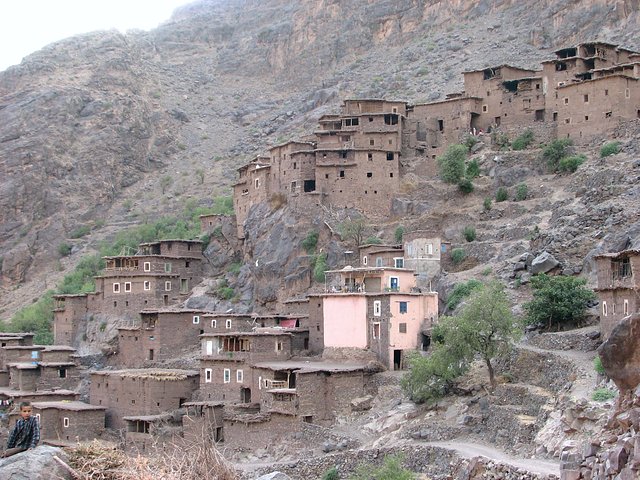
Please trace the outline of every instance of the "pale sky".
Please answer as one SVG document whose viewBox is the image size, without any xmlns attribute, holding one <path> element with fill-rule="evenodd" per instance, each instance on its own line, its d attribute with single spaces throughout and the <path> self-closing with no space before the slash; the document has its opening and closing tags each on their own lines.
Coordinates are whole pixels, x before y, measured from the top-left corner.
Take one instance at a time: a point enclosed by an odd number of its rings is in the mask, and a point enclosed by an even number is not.
<svg viewBox="0 0 640 480">
<path fill-rule="evenodd" d="M 193 0 L 0 0 L 0 72 L 11 65 L 20 63 L 23 57 L 53 42 L 78 34 L 99 30 L 117 29 L 123 32 L 132 29 L 149 30 L 169 19 L 174 9 L 181 5 L 193 2 Z"/>
</svg>

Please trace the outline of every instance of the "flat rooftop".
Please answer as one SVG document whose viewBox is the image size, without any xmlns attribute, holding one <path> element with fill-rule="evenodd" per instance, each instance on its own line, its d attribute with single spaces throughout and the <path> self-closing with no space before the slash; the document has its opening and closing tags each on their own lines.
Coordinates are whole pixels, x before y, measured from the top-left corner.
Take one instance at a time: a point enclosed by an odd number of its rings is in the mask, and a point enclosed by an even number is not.
<svg viewBox="0 0 640 480">
<path fill-rule="evenodd" d="M 183 380 L 189 377 L 199 376 L 199 372 L 194 370 L 164 369 L 125 369 L 121 370 L 103 370 L 90 372 L 93 375 L 112 376 L 124 378 L 128 378 L 151 379 L 159 381 L 164 381 Z"/>
<path fill-rule="evenodd" d="M 102 406 L 92 405 L 84 402 L 78 401 L 47 401 L 43 402 L 32 402 L 33 407 L 41 410 L 48 409 L 54 409 L 72 411 L 89 411 L 106 410 L 106 406 Z"/>
<path fill-rule="evenodd" d="M 358 363 L 350 363 L 323 361 L 295 360 L 289 360 L 287 361 L 259 362 L 253 365 L 253 367 L 274 370 L 295 370 L 299 373 L 327 372 L 334 373 L 343 373 L 360 371 L 366 369 L 366 364 Z"/>
</svg>

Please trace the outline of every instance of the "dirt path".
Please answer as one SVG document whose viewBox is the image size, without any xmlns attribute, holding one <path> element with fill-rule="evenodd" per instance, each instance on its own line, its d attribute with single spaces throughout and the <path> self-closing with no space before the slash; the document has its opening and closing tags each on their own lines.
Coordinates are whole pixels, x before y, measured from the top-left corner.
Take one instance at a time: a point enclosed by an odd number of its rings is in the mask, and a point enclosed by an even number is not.
<svg viewBox="0 0 640 480">
<path fill-rule="evenodd" d="M 430 442 L 424 443 L 428 446 L 438 447 L 456 451 L 460 455 L 465 458 L 472 458 L 477 456 L 481 456 L 495 461 L 513 466 L 534 473 L 544 475 L 559 475 L 560 472 L 559 463 L 549 460 L 522 458 L 513 457 L 491 446 L 475 443 L 453 440 L 454 441 Z"/>
</svg>

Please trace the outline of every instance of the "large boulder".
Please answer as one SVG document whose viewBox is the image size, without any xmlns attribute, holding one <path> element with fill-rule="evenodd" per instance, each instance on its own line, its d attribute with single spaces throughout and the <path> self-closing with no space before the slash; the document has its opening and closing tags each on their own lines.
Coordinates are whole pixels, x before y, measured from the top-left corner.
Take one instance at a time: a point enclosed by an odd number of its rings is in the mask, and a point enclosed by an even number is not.
<svg viewBox="0 0 640 480">
<path fill-rule="evenodd" d="M 608 339 L 599 347 L 598 351 L 607 375 L 612 379 L 621 392 L 629 391 L 635 389 L 640 383 L 640 314 L 634 314 L 620 321 L 613 329 Z"/>
<path fill-rule="evenodd" d="M 559 261 L 555 259 L 553 255 L 545 251 L 539 255 L 532 261 L 531 266 L 531 273 L 534 275 L 541 273 L 546 273 L 554 268 L 559 265 Z"/>
<path fill-rule="evenodd" d="M 71 480 L 70 474 L 52 458 L 54 455 L 66 461 L 65 453 L 59 448 L 43 445 L 26 452 L 20 453 L 5 459 L 0 459 L 0 478 L 4 480 L 41 480 L 60 479 Z"/>
</svg>

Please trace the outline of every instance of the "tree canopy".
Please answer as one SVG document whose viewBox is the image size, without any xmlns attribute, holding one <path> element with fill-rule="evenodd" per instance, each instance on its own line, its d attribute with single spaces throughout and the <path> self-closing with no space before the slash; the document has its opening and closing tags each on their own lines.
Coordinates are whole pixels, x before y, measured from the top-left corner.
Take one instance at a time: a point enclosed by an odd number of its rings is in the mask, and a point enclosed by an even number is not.
<svg viewBox="0 0 640 480">
<path fill-rule="evenodd" d="M 465 162 L 467 155 L 467 148 L 463 145 L 456 144 L 448 147 L 444 154 L 437 158 L 437 162 L 439 174 L 443 181 L 447 183 L 456 184 L 460 182 L 465 175 L 466 166 Z"/>
</svg>

